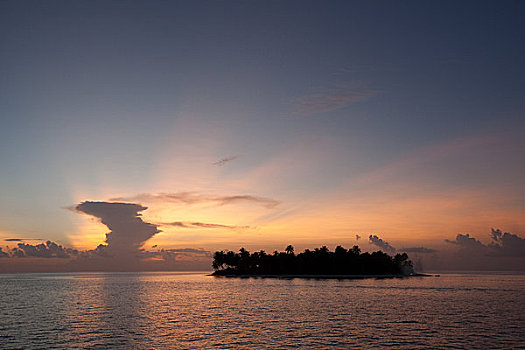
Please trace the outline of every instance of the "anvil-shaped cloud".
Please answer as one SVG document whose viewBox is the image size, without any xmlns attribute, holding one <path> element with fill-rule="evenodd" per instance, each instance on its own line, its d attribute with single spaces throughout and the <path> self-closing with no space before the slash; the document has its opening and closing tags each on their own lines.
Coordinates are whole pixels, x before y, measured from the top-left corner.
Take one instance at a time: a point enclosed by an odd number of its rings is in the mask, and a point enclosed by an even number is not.
<svg viewBox="0 0 525 350">
<path fill-rule="evenodd" d="M 75 207 L 77 211 L 99 218 L 103 224 L 107 226 L 111 231 L 106 234 L 107 251 L 111 254 L 133 253 L 139 251 L 144 242 L 151 238 L 156 234 L 160 232 L 154 224 L 144 222 L 140 216 L 140 212 L 148 208 L 138 204 L 128 203 L 94 202 L 85 201 Z"/>
</svg>

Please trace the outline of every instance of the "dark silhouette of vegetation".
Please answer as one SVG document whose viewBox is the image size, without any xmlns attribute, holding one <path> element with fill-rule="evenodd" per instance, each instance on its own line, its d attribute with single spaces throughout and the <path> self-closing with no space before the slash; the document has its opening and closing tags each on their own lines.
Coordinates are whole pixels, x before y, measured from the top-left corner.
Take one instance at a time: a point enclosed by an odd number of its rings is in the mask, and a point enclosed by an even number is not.
<svg viewBox="0 0 525 350">
<path fill-rule="evenodd" d="M 308 249 L 296 255 L 293 246 L 289 245 L 284 252 L 276 251 L 272 254 L 268 254 L 263 250 L 251 253 L 243 248 L 237 253 L 230 251 L 218 251 L 214 253 L 213 269 L 216 271 L 212 274 L 217 276 L 224 275 L 410 275 L 414 273 L 413 266 L 406 253 L 397 254 L 393 257 L 381 251 L 361 253 L 360 247 L 356 246 L 348 250 L 338 245 L 333 253 L 326 246 L 316 248 L 312 251 Z"/>
</svg>

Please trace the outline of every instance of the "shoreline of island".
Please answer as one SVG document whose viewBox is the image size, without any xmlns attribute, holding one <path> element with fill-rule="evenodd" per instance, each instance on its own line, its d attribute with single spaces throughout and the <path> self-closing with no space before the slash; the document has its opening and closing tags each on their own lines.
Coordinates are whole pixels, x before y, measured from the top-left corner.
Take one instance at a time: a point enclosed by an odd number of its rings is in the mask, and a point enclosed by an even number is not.
<svg viewBox="0 0 525 350">
<path fill-rule="evenodd" d="M 406 253 L 401 253 L 391 256 L 381 251 L 363 253 L 357 245 L 349 249 L 338 245 L 332 253 L 326 245 L 312 250 L 307 249 L 296 255 L 293 245 L 288 245 L 283 252 L 275 251 L 271 255 L 262 250 L 251 253 L 244 248 L 240 248 L 239 252 L 229 251 L 216 251 L 213 255 L 213 261 L 212 266 L 215 270 L 211 276 L 218 276 L 248 278 L 276 278 L 289 279 L 293 278 L 328 279 L 401 278 L 410 277 L 427 277 L 427 275 L 416 273 L 411 260 Z"/>
<path fill-rule="evenodd" d="M 215 272 L 207 276 L 219 277 L 232 278 L 260 278 L 283 279 L 294 279 L 296 278 L 309 279 L 378 279 L 404 278 L 417 277 L 438 277 L 441 275 L 437 275 L 418 273 L 409 275 L 397 274 L 387 274 L 375 275 L 371 274 L 367 275 L 336 275 L 318 274 L 320 275 L 312 274 L 306 274 L 302 275 L 298 274 L 282 274 L 284 275 L 275 274 L 218 274 Z"/>
</svg>

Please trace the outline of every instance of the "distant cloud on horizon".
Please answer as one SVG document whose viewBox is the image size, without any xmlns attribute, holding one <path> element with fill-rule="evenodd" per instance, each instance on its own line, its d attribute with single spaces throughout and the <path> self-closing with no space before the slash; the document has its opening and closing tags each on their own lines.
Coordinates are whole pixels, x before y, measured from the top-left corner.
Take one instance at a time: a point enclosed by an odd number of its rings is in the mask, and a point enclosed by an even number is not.
<svg viewBox="0 0 525 350">
<path fill-rule="evenodd" d="M 58 258 L 65 259 L 70 258 L 79 254 L 78 250 L 67 248 L 50 241 L 45 241 L 47 242 L 34 245 L 22 243 L 18 243 L 17 247 L 11 249 L 10 254 L 14 257 L 20 257 L 18 258 L 27 257 L 50 258 Z"/>
<path fill-rule="evenodd" d="M 107 221 L 108 217 L 116 220 L 116 212 L 122 212 L 122 222 L 116 225 L 112 221 L 110 234 L 122 236 L 112 242 L 119 242 L 124 245 L 115 249 L 108 249 L 109 243 L 101 244 L 95 249 L 81 251 L 63 246 L 52 241 L 36 244 L 19 243 L 13 248 L 0 247 L 0 257 L 3 262 L 1 271 L 6 272 L 10 271 L 8 266 L 17 266 L 23 262 L 40 265 L 34 259 L 44 259 L 56 267 L 49 267 L 55 271 L 134 271 L 187 268 L 195 264 L 201 268 L 209 268 L 212 252 L 201 248 L 183 248 L 169 249 L 161 248 L 154 244 L 149 251 L 137 245 L 145 237 L 151 234 L 151 229 L 159 226 L 145 222 L 138 216 L 143 207 L 137 204 L 127 207 L 119 203 L 112 207 L 107 207 L 105 202 L 90 202 L 99 204 L 94 207 L 101 206 L 96 210 Z M 490 243 L 484 244 L 468 234 L 458 234 L 455 240 L 445 240 L 450 244 L 459 247 L 459 250 L 439 250 L 423 247 L 410 247 L 396 250 L 400 252 L 416 253 L 416 263 L 446 269 L 458 270 L 472 269 L 477 270 L 506 269 L 522 270 L 525 254 L 525 239 L 513 234 L 492 228 Z M 232 229 L 237 226 L 192 222 L 171 222 L 173 226 L 188 228 Z M 387 253 L 392 254 L 396 252 L 395 248 L 377 235 L 369 235 L 369 242 Z M 134 231 L 130 236 L 124 227 L 132 227 Z"/>
<path fill-rule="evenodd" d="M 448 243 L 458 246 L 463 254 L 469 254 L 491 256 L 514 257 L 525 257 L 525 239 L 518 236 L 518 235 L 506 232 L 504 233 L 499 229 L 491 229 L 491 236 L 492 242 L 486 245 L 468 234 L 458 234 L 455 240 L 444 240 Z"/>
</svg>

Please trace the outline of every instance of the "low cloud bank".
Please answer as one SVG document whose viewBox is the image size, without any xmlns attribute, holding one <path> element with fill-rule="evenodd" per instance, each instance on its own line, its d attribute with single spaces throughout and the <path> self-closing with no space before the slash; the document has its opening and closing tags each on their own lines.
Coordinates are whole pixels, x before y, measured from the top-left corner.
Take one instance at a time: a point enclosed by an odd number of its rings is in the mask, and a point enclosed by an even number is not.
<svg viewBox="0 0 525 350">
<path fill-rule="evenodd" d="M 468 234 L 458 234 L 455 240 L 445 240 L 446 242 L 457 246 L 460 248 L 460 252 L 464 254 L 490 256 L 513 257 L 525 257 L 525 240 L 517 235 L 507 232 L 503 233 L 500 229 L 491 229 L 491 242 L 486 245 Z"/>
<path fill-rule="evenodd" d="M 491 243 L 490 247 L 495 250 L 501 255 L 520 257 L 525 257 L 525 239 L 522 238 L 514 234 L 506 232 L 502 234 L 502 231 L 498 229 L 492 229 L 492 238 L 494 242 Z"/>
<path fill-rule="evenodd" d="M 46 242 L 35 245 L 20 243 L 16 247 L 11 250 L 11 255 L 15 257 L 28 257 L 51 258 L 62 258 L 64 259 L 73 257 L 78 255 L 79 253 L 77 250 L 69 248 L 64 247 L 55 243 L 55 242 L 48 241 Z"/>
<path fill-rule="evenodd" d="M 426 270 L 441 271 L 451 270 L 454 271 L 469 271 L 476 270 L 493 271 L 504 270 L 525 271 L 525 239 L 515 234 L 501 231 L 500 229 L 492 229 L 489 237 L 490 241 L 485 243 L 467 233 L 467 234 L 458 233 L 454 240 L 445 239 L 450 248 L 445 248 L 439 250 L 420 246 L 397 249 L 388 242 L 375 235 L 369 235 L 369 243 L 388 253 L 392 254 L 395 252 L 407 252 L 413 260 L 418 271 L 422 271 L 424 266 Z"/>
</svg>

